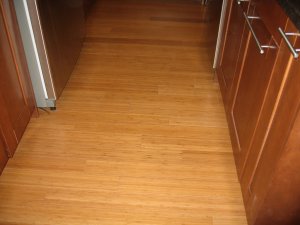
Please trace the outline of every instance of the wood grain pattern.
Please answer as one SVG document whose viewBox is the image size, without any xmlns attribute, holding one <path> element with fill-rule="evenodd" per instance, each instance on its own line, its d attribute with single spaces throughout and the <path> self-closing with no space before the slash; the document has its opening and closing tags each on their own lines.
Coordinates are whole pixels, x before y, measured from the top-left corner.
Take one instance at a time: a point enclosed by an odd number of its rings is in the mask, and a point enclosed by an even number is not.
<svg viewBox="0 0 300 225">
<path fill-rule="evenodd" d="M 14 158 L 8 164 L 0 180 L 0 224 L 22 225 L 70 225 L 113 225 L 127 224 L 162 225 L 170 224 L 175 225 L 247 225 L 243 203 L 234 163 L 225 115 L 218 86 L 213 80 L 212 61 L 211 53 L 216 39 L 208 35 L 212 22 L 196 22 L 206 17 L 205 21 L 213 21 L 217 19 L 212 10 L 194 1 L 103 0 L 97 2 L 87 20 L 87 39 L 76 67 L 57 105 L 58 111 L 49 113 L 41 112 L 40 118 L 32 120 Z M 160 20 L 152 20 L 161 17 L 168 19 Z M 143 40 L 136 43 L 129 40 Z"/>
</svg>

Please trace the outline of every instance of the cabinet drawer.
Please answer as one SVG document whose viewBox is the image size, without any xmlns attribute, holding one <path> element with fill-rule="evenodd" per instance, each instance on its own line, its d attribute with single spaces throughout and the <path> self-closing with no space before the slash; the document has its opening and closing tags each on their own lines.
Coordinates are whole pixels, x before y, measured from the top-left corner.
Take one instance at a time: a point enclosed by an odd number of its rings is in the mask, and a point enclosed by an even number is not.
<svg viewBox="0 0 300 225">
<path fill-rule="evenodd" d="M 273 37 L 276 43 L 279 45 L 282 38 L 278 30 L 279 27 L 283 28 L 285 27 L 288 20 L 288 17 L 284 11 L 281 7 L 276 1 L 277 0 L 259 0 L 261 1 L 256 1 L 252 4 L 255 4 L 256 6 L 257 15 L 261 18 L 266 26 Z"/>
</svg>

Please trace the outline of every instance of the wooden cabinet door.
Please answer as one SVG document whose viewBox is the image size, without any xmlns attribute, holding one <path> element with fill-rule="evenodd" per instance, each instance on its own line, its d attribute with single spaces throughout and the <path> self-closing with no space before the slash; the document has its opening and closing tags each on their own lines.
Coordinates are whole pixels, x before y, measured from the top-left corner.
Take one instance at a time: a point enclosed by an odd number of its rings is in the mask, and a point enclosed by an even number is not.
<svg viewBox="0 0 300 225">
<path fill-rule="evenodd" d="M 96 0 L 83 0 L 83 4 L 85 16 L 86 18 L 88 14 L 88 12 L 90 9 L 92 5 L 95 1 Z"/>
<path fill-rule="evenodd" d="M 244 52 L 245 44 L 245 36 L 247 36 L 248 32 L 245 33 L 245 22 L 244 18 L 243 13 L 248 11 L 249 2 L 240 2 L 240 5 L 237 0 L 233 0 L 228 3 L 228 10 L 230 15 L 226 33 L 225 43 L 224 44 L 222 56 L 220 61 L 220 65 L 217 71 L 225 106 L 226 109 L 228 104 L 230 91 L 233 83 L 234 78 L 239 72 L 240 64 L 242 56 Z"/>
<path fill-rule="evenodd" d="M 252 33 L 250 33 L 248 41 L 248 48 L 239 80 L 231 109 L 230 124 L 234 129 L 234 138 L 233 147 L 235 155 L 238 172 L 240 176 L 244 166 L 253 140 L 253 136 L 256 130 L 257 126 L 268 89 L 272 74 L 272 70 L 274 66 L 277 53 L 277 48 L 271 34 L 269 33 L 261 19 L 252 19 L 251 25 L 261 45 L 268 45 L 276 47 L 265 49 L 263 55 L 258 48 L 257 43 Z"/>
<path fill-rule="evenodd" d="M 29 89 L 24 82 L 29 80 L 28 74 L 24 74 L 23 69 L 20 64 L 21 55 L 17 55 L 22 51 L 16 51 L 17 43 L 13 41 L 21 37 L 12 37 L 17 33 L 12 33 L 11 31 L 17 29 L 17 24 L 13 24 L 15 27 L 9 27 L 8 21 L 13 22 L 12 18 L 7 18 L 8 15 L 12 16 L 10 5 L 9 1 L 1 1 L 0 4 L 0 46 L 1 44 L 0 53 L 0 92 L 1 98 L 0 105 L 1 103 L 0 123 L 10 156 L 12 156 L 16 148 L 17 143 L 19 142 L 29 121 L 34 108 L 33 103 L 28 100 L 33 98 L 28 96 L 27 90 Z M 5 7 L 9 5 L 9 9 Z"/>
<path fill-rule="evenodd" d="M 0 89 L 0 109 L 1 107 L 0 114 L 0 125 L 1 137 L 6 145 L 5 149 L 8 155 L 11 156 L 12 156 L 14 149 L 16 149 L 18 144 L 18 141 L 14 132 L 13 131 L 14 129 L 10 119 L 9 112 L 7 106 L 3 97 L 2 96 L 2 92 Z"/>
<path fill-rule="evenodd" d="M 246 172 L 246 177 L 252 178 L 247 181 L 248 189 L 250 194 L 249 198 L 246 202 L 246 209 L 250 219 L 248 224 L 275 224 L 299 224 L 299 185 L 300 181 L 299 176 L 299 145 L 300 123 L 299 109 L 300 107 L 300 78 L 299 74 L 300 68 L 300 64 L 299 59 L 294 59 L 289 49 L 285 43 L 281 41 L 279 52 L 274 70 L 274 80 L 280 80 L 280 86 L 278 88 L 276 104 L 269 131 L 259 157 L 255 157 L 255 163 L 250 161 L 250 165 Z M 289 36 L 288 39 L 295 48 L 300 48 L 300 38 L 295 36 Z M 298 29 L 290 22 L 286 26 L 285 32 L 292 33 L 297 33 Z"/>
<path fill-rule="evenodd" d="M 0 175 L 8 160 L 8 156 L 6 151 L 6 147 L 3 134 L 1 128 L 0 129 Z"/>
</svg>

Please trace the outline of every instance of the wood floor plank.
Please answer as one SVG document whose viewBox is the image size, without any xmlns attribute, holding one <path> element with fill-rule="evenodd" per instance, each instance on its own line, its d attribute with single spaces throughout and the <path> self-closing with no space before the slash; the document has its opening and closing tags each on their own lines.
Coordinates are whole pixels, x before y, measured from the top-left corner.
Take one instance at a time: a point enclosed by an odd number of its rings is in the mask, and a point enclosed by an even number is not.
<svg viewBox="0 0 300 225">
<path fill-rule="evenodd" d="M 215 31 L 218 18 L 213 3 L 207 7 L 201 6 L 198 0 L 98 0 L 92 10 L 87 22 L 87 36 L 79 59 L 71 77 L 57 105 L 57 111 L 48 113 L 41 111 L 40 117 L 32 119 L 19 146 L 14 158 L 10 160 L 0 179 L 0 225 L 151 225 L 247 225 L 240 188 L 236 173 L 225 115 L 218 86 L 213 80 L 212 59 L 215 37 L 211 35 Z"/>
</svg>

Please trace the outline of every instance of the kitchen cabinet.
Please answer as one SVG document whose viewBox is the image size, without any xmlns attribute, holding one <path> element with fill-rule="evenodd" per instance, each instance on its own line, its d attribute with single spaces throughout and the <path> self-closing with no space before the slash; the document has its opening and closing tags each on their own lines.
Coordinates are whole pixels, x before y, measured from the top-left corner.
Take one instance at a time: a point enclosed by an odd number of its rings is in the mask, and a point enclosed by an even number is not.
<svg viewBox="0 0 300 225">
<path fill-rule="evenodd" d="M 17 146 L 17 141 L 13 132 L 12 133 L 13 129 L 11 122 L 10 122 L 8 113 L 4 100 L 2 96 L 2 92 L 0 89 L 0 108 L 1 106 L 0 115 L 0 176 L 8 160 L 8 156 L 9 154 L 8 149 L 15 149 Z M 2 61 L 1 59 L 0 57 L 0 61 Z"/>
<path fill-rule="evenodd" d="M 248 153 L 254 137 L 255 130 L 259 121 L 262 108 L 265 102 L 265 98 L 272 76 L 272 71 L 277 54 L 277 46 L 270 33 L 261 19 L 255 19 L 261 16 L 255 11 L 251 16 L 244 14 L 244 20 L 248 21 L 247 28 L 251 31 L 248 36 L 248 41 L 243 64 L 240 74 L 238 83 L 234 95 L 233 102 L 230 109 L 230 117 L 229 122 L 234 129 L 233 135 L 234 143 L 233 147 L 236 155 L 236 162 L 239 174 L 240 176 L 246 161 Z"/>
<path fill-rule="evenodd" d="M 35 109 L 34 99 L 24 53 L 23 46 L 22 46 L 12 2 L 7 0 L 2 0 L 0 3 L 0 42 L 1 46 L 0 51 L 0 106 L 1 110 L 0 115 L 0 140 L 1 138 L 0 148 L 1 166 L 7 161 L 7 156 L 12 157 L 29 121 L 31 116 Z"/>
<path fill-rule="evenodd" d="M 300 116 L 299 112 L 300 106 L 300 79 L 299 75 L 300 67 L 299 60 L 294 58 L 279 29 L 280 28 L 289 33 L 299 33 L 299 31 L 293 24 L 276 0 L 252 0 L 249 7 L 254 10 L 243 11 L 245 21 L 240 21 L 241 25 L 248 20 L 247 27 L 250 31 L 247 36 L 247 40 L 244 48 L 240 50 L 239 54 L 242 59 L 239 73 L 231 73 L 234 77 L 231 89 L 231 94 L 222 91 L 234 153 L 237 169 L 241 185 L 248 220 L 250 225 L 279 225 L 300 224 L 299 210 L 300 200 L 300 175 L 300 168 L 299 164 L 300 158 L 299 148 L 300 144 Z M 300 48 L 299 36 L 287 36 L 292 46 Z M 222 90 L 224 83 L 222 68 L 217 68 L 217 75 Z M 231 53 L 224 53 L 232 49 L 223 48 L 222 57 Z M 225 67 L 221 60 L 219 67 Z M 222 41 L 226 43 L 226 36 Z M 226 29 L 231 29 L 229 25 Z"/>
<path fill-rule="evenodd" d="M 274 67 L 275 74 L 281 82 L 278 89 L 276 103 L 275 107 L 273 108 L 274 112 L 268 133 L 260 155 L 256 160 L 254 170 L 250 167 L 248 171 L 252 171 L 251 180 L 249 180 L 249 199 L 246 206 L 250 218 L 256 218 L 250 223 L 257 224 L 300 224 L 299 209 L 300 190 L 299 192 L 300 178 L 299 174 L 300 170 L 299 162 L 300 158 L 299 150 L 300 144 L 299 138 L 300 136 L 300 116 L 299 112 L 300 106 L 300 76 L 299 78 L 300 65 L 299 60 L 295 59 L 285 43 L 282 41 L 279 50 L 280 54 Z M 299 32 L 290 21 L 289 21 L 284 31 L 297 33 Z M 289 39 L 293 46 L 300 46 L 299 38 L 290 37 Z M 253 165 L 254 160 L 249 160 L 249 165 Z"/>
<path fill-rule="evenodd" d="M 220 61 L 220 65 L 218 68 L 219 80 L 224 102 L 225 108 L 229 107 L 229 97 L 234 79 L 234 78 L 240 71 L 241 64 L 241 60 L 243 56 L 246 40 L 248 33 L 245 29 L 245 23 L 243 12 L 245 11 L 247 12 L 249 7 L 249 3 L 242 1 L 243 2 L 232 0 L 228 2 L 227 15 L 226 15 L 228 22 L 227 26 L 225 39 L 222 53 Z"/>
<path fill-rule="evenodd" d="M 0 127 L 0 175 L 1 173 L 1 172 L 4 168 L 8 160 L 8 156 L 6 152 L 6 146 L 4 140 L 3 133 Z"/>
</svg>

